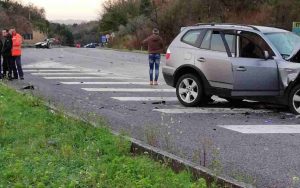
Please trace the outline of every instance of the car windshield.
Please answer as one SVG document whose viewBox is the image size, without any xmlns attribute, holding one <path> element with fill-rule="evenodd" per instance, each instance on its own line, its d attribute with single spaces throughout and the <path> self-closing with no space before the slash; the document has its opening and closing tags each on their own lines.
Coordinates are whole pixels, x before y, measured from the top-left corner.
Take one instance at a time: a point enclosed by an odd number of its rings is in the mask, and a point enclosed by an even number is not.
<svg viewBox="0 0 300 188">
<path fill-rule="evenodd" d="M 297 35 L 291 32 L 282 32 L 280 33 L 267 33 L 266 35 L 273 44 L 275 46 L 282 56 L 285 59 L 291 56 L 296 47 L 297 48 L 298 48 L 300 44 L 300 37 Z"/>
</svg>

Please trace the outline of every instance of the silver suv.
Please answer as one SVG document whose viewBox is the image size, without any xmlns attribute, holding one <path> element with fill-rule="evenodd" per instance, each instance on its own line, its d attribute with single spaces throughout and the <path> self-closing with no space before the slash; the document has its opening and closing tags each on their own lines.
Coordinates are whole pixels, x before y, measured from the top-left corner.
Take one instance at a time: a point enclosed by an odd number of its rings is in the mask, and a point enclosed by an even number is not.
<svg viewBox="0 0 300 188">
<path fill-rule="evenodd" d="M 163 68 L 163 73 L 166 83 L 171 86 L 176 88 L 177 97 L 184 106 L 190 107 L 197 106 L 202 103 L 207 101 L 213 94 L 226 99 L 230 102 L 236 102 L 245 99 L 288 105 L 290 109 L 293 113 L 300 114 L 300 37 L 288 31 L 280 29 L 269 27 L 229 24 L 198 24 L 194 26 L 183 28 L 181 32 L 169 46 L 166 56 L 166 64 Z"/>
</svg>

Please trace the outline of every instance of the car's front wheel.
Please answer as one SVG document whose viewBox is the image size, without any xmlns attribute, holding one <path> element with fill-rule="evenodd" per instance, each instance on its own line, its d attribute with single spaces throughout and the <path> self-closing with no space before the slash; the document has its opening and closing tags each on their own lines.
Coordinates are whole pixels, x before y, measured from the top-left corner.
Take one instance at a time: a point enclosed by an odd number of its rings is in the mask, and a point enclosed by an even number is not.
<svg viewBox="0 0 300 188">
<path fill-rule="evenodd" d="M 187 107 L 194 107 L 200 104 L 203 97 L 203 88 L 200 81 L 197 77 L 192 74 L 185 74 L 187 75 L 183 75 L 179 80 L 176 87 L 176 91 L 177 97 L 179 100 L 181 104 Z"/>
<path fill-rule="evenodd" d="M 289 96 L 289 107 L 292 113 L 297 114 L 299 115 L 300 113 L 300 85 L 298 85 L 294 87 L 291 92 Z"/>
</svg>

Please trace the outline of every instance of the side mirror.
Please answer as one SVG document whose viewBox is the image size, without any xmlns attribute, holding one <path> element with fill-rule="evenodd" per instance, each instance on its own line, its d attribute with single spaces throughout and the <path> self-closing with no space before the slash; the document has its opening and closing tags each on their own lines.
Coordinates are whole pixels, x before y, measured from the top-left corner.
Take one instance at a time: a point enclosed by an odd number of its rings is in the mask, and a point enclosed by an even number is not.
<svg viewBox="0 0 300 188">
<path fill-rule="evenodd" d="M 265 60 L 269 60 L 270 59 L 270 55 L 268 51 L 264 51 L 264 56 Z"/>
</svg>

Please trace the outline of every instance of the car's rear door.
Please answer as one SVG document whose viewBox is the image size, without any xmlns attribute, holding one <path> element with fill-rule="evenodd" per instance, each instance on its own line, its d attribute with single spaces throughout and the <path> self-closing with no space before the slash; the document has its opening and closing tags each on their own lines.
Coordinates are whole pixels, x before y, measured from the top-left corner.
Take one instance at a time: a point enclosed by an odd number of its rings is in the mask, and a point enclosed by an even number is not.
<svg viewBox="0 0 300 188">
<path fill-rule="evenodd" d="M 231 58 L 235 56 L 235 51 L 236 37 L 230 33 L 235 32 L 231 30 L 208 29 L 203 39 L 199 49 L 195 52 L 195 64 L 203 73 L 212 87 L 224 89 L 233 89 L 233 76 L 232 69 Z"/>
</svg>

